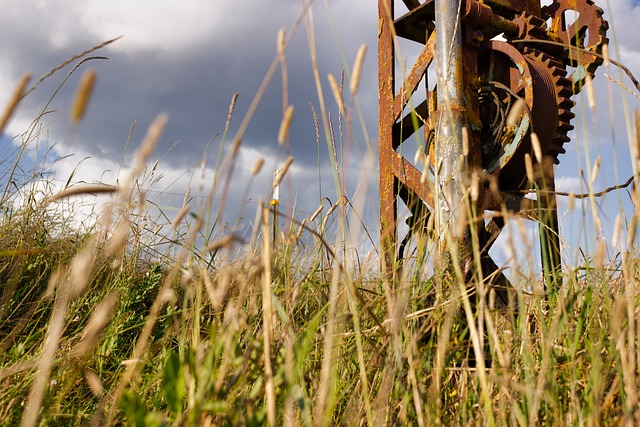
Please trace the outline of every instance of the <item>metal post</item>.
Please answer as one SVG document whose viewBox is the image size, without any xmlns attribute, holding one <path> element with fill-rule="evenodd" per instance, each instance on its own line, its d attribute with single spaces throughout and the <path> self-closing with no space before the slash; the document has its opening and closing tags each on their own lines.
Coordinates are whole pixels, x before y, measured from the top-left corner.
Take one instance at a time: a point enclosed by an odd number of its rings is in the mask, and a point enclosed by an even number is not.
<svg viewBox="0 0 640 427">
<path fill-rule="evenodd" d="M 467 226 L 463 233 L 459 233 L 461 221 L 466 221 L 466 207 L 464 189 L 466 169 L 464 163 L 462 130 L 465 125 L 465 113 L 462 34 L 461 22 L 459 18 L 460 0 L 435 0 L 437 95 L 437 121 L 435 146 L 437 163 L 435 168 L 436 182 L 436 230 L 438 234 L 442 261 L 445 265 L 449 263 L 451 252 L 457 252 L 458 259 L 465 259 L 470 253 L 470 237 Z M 455 248 L 449 247 L 448 239 L 452 239 Z"/>
<path fill-rule="evenodd" d="M 395 52 L 392 28 L 394 4 L 394 0 L 378 0 L 379 31 L 378 42 L 378 58 L 379 104 L 379 150 L 380 184 L 380 212 L 381 240 L 383 255 L 382 260 L 383 270 L 390 274 L 394 272 L 397 235 L 397 203 L 398 187 L 391 161 L 397 154 L 393 147 L 394 102 L 395 80 Z"/>
</svg>

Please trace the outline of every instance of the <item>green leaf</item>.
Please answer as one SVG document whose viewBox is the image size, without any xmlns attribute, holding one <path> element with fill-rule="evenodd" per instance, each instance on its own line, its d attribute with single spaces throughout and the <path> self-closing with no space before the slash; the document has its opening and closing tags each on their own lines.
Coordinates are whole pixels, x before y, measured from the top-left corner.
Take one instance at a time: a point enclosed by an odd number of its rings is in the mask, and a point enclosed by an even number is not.
<svg viewBox="0 0 640 427">
<path fill-rule="evenodd" d="M 128 420 L 128 424 L 132 426 L 146 426 L 145 417 L 148 412 L 144 404 L 136 394 L 131 389 L 125 392 L 120 400 L 119 405 L 120 409 L 124 412 Z"/>
<path fill-rule="evenodd" d="M 186 386 L 186 382 L 182 364 L 179 355 L 175 352 L 171 352 L 167 357 L 165 364 L 163 379 L 162 383 L 165 397 L 170 409 L 176 414 L 182 413 L 183 403 L 187 393 Z"/>
</svg>

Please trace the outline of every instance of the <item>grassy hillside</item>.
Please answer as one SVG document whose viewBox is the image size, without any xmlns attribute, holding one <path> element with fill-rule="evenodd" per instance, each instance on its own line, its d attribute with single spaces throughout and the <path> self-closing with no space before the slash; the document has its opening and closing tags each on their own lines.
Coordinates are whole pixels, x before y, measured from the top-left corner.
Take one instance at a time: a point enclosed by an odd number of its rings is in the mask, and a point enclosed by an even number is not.
<svg viewBox="0 0 640 427">
<path fill-rule="evenodd" d="M 562 273 L 562 288 L 552 296 L 530 290 L 540 288 L 539 277 L 525 277 L 516 283 L 519 317 L 501 314 L 475 295 L 487 291 L 480 282 L 468 284 L 432 273 L 429 254 L 409 264 L 403 274 L 390 280 L 378 272 L 378 259 L 348 250 L 348 216 L 354 213 L 347 199 L 311 217 L 280 221 L 282 231 L 273 239 L 271 206 L 259 206 L 252 234 L 246 238 L 216 230 L 210 238 L 211 206 L 185 207 L 165 223 L 155 222 L 141 186 L 166 119 L 161 114 L 151 126 L 137 152 L 130 172 L 116 187 L 70 185 L 55 194 L 40 195 L 36 187 L 11 185 L 15 179 L 5 176 L 0 235 L 0 425 L 115 425 L 426 425 L 632 425 L 640 422 L 638 399 L 640 369 L 639 259 L 634 236 L 639 211 L 628 216 L 630 235 L 620 225 L 617 236 L 629 249 L 606 258 L 602 254 Z M 82 194 L 108 193 L 109 202 L 89 226 L 79 227 L 73 203 L 82 203 Z M 80 121 L 91 90 L 91 76 L 83 78 L 71 119 Z M 18 164 L 25 150 L 19 150 L 6 164 Z M 27 147 L 30 137 L 27 133 L 20 146 Z"/>
</svg>

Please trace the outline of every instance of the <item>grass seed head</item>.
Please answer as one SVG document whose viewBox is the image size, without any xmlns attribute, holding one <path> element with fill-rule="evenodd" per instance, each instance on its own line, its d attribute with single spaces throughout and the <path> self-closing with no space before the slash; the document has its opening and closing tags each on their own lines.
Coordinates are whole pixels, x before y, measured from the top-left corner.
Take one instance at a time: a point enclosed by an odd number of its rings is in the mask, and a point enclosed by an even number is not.
<svg viewBox="0 0 640 427">
<path fill-rule="evenodd" d="M 87 369 L 85 372 L 85 379 L 89 387 L 93 394 L 97 397 L 101 397 L 104 392 L 104 388 L 102 383 L 100 379 L 97 374 L 92 371 Z"/>
<path fill-rule="evenodd" d="M 601 161 L 601 157 L 598 155 L 594 164 L 591 175 L 590 181 L 590 185 L 593 186 L 597 177 L 597 173 L 598 174 Z"/>
<path fill-rule="evenodd" d="M 525 110 L 526 104 L 523 98 L 518 98 L 513 105 L 507 116 L 506 123 L 507 126 L 512 127 L 516 126 L 518 123 L 520 118 Z"/>
<path fill-rule="evenodd" d="M 31 74 L 27 73 L 22 76 L 21 80 L 16 88 L 13 93 L 3 113 L 0 117 L 0 133 L 2 133 L 9 121 L 22 97 L 27 85 L 31 79 Z"/>
<path fill-rule="evenodd" d="M 275 179 L 274 178 L 273 186 L 274 188 L 278 186 L 288 171 L 290 167 L 293 162 L 293 156 L 288 156 L 283 166 L 279 171 Z"/>
<path fill-rule="evenodd" d="M 284 28 L 281 28 L 278 33 L 277 40 L 277 52 L 281 60 L 284 58 L 285 51 L 286 47 L 286 32 Z"/>
<path fill-rule="evenodd" d="M 233 234 L 229 234 L 218 239 L 206 246 L 206 252 L 210 252 L 229 247 L 236 242 L 244 242 L 241 238 Z"/>
<path fill-rule="evenodd" d="M 92 93 L 94 88 L 97 74 L 94 69 L 89 69 L 84 72 L 81 78 L 72 104 L 71 113 L 71 123 L 75 126 L 77 126 L 84 116 Z"/>
<path fill-rule="evenodd" d="M 471 189 L 471 198 L 473 202 L 477 202 L 479 198 L 480 186 L 480 180 L 478 172 L 474 170 L 472 174 Z"/>
<path fill-rule="evenodd" d="M 569 210 L 570 212 L 574 210 L 575 204 L 576 195 L 573 191 L 569 193 L 569 201 L 568 199 L 569 205 Z"/>
<path fill-rule="evenodd" d="M 310 222 L 314 221 L 317 217 L 322 211 L 324 207 L 323 205 L 320 205 L 312 215 L 309 220 Z"/>
<path fill-rule="evenodd" d="M 90 245 L 82 250 L 72 259 L 70 267 L 70 297 L 73 299 L 79 297 L 86 289 L 90 281 L 92 272 L 96 257 L 96 251 L 94 245 Z"/>
<path fill-rule="evenodd" d="M 303 219 L 296 234 L 296 239 L 299 240 L 304 230 L 307 223 L 307 218 Z"/>
<path fill-rule="evenodd" d="M 345 113 L 345 106 L 342 94 L 342 91 L 334 75 L 330 73 L 328 75 L 328 80 L 333 94 L 336 102 L 339 108 L 340 112 Z"/>
<path fill-rule="evenodd" d="M 279 130 L 278 137 L 278 142 L 281 147 L 284 143 L 288 141 L 289 137 L 289 131 L 291 123 L 295 109 L 293 105 L 289 105 L 286 110 Z"/>
<path fill-rule="evenodd" d="M 542 151 L 540 142 L 538 137 L 536 133 L 532 131 L 531 136 L 531 142 L 534 153 L 536 159 L 539 164 L 542 164 Z"/>
<path fill-rule="evenodd" d="M 252 167 L 251 172 L 252 175 L 254 176 L 258 174 L 261 170 L 264 164 L 264 160 L 265 159 L 261 158 L 257 160 Z"/>
<path fill-rule="evenodd" d="M 614 228 L 614 232 L 612 238 L 612 247 L 615 248 L 617 247 L 620 241 L 620 237 L 622 232 L 623 218 L 621 214 L 622 213 L 618 213 L 615 220 Z"/>
<path fill-rule="evenodd" d="M 188 204 L 185 204 L 180 211 L 172 221 L 171 224 L 174 229 L 177 229 L 179 224 L 184 218 L 189 211 L 190 207 Z"/>
<path fill-rule="evenodd" d="M 94 348 L 94 347 L 98 341 L 100 335 L 108 325 L 112 318 L 115 312 L 114 309 L 119 298 L 118 293 L 111 293 L 95 308 L 81 336 L 81 338 L 74 351 L 76 357 L 82 357 Z"/>
<path fill-rule="evenodd" d="M 463 151 L 462 153 L 465 158 L 469 155 L 469 135 L 468 130 L 466 126 L 463 126 L 461 130 L 462 147 Z"/>
<path fill-rule="evenodd" d="M 592 76 L 588 73 L 587 72 L 585 79 L 585 83 L 584 81 L 587 96 L 588 102 L 589 107 L 593 114 L 595 111 L 596 103 L 595 98 L 594 87 L 592 79 Z"/>
<path fill-rule="evenodd" d="M 529 153 L 526 153 L 524 158 L 525 162 L 525 166 L 526 174 L 528 179 L 531 183 L 535 182 L 535 177 L 533 169 L 533 165 L 531 157 Z"/>
<path fill-rule="evenodd" d="M 367 46 L 366 44 L 362 44 L 359 49 L 357 53 L 355 62 L 353 67 L 350 88 L 352 95 L 356 95 L 358 90 L 361 77 L 361 74 L 365 57 L 366 56 Z"/>
</svg>

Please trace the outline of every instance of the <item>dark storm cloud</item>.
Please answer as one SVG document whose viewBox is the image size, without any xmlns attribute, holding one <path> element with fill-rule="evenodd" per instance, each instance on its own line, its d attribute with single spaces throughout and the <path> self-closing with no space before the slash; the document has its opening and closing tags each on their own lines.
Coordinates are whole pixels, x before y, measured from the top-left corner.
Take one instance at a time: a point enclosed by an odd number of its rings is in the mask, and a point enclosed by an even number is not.
<svg viewBox="0 0 640 427">
<path fill-rule="evenodd" d="M 112 159 L 121 159 L 126 137 L 133 120 L 139 123 L 133 141 L 142 138 L 147 124 L 161 111 L 168 111 L 170 119 L 160 151 L 179 141 L 168 160 L 176 167 L 186 166 L 198 160 L 209 140 L 224 128 L 230 100 L 236 91 L 240 94 L 231 126 L 232 137 L 276 53 L 276 36 L 280 27 L 288 28 L 303 8 L 299 2 L 271 0 L 256 2 L 235 2 L 233 7 L 202 4 L 204 13 L 212 14 L 211 25 L 222 27 L 208 32 L 206 36 L 175 46 L 146 44 L 137 36 L 129 37 L 124 26 L 123 39 L 95 54 L 108 56 L 110 60 L 86 62 L 82 68 L 93 67 L 98 71 L 98 83 L 86 118 L 73 138 L 73 144 L 80 144 L 88 154 Z M 48 20 L 36 6 L 40 3 L 24 2 L 25 13 L 16 21 L 4 22 L 0 37 L 13 40 L 1 49 L 2 56 L 11 63 L 11 79 L 16 80 L 19 72 L 27 70 L 40 75 L 70 56 L 102 40 L 98 38 L 102 33 L 83 26 L 79 15 L 92 15 L 71 3 L 67 3 L 68 13 L 59 10 Z M 297 30 L 286 53 L 289 103 L 297 107 L 291 131 L 291 147 L 297 163 L 311 165 L 317 164 L 316 138 L 310 103 L 318 109 L 318 99 L 312 72 L 306 31 L 303 23 Z M 346 59 L 350 67 L 359 44 L 366 42 L 375 47 L 375 7 L 359 8 L 356 2 L 329 2 Z M 271 155 L 277 148 L 276 138 L 282 117 L 282 85 L 279 71 L 269 86 L 242 143 Z M 318 2 L 313 11 L 319 66 L 328 108 L 337 111 L 326 82 L 327 72 L 339 75 L 344 66 L 325 4 Z M 47 122 L 54 139 L 65 147 L 68 128 L 67 110 L 82 69 L 78 69 L 49 108 L 60 111 Z M 21 111 L 22 117 L 33 117 L 68 71 L 69 67 L 51 78 L 27 99 Z M 181 21 L 178 16 L 167 31 L 177 34 L 188 33 L 190 25 L 205 25 L 207 20 L 199 22 Z M 60 40 L 46 39 L 62 24 L 53 22 L 66 16 L 70 19 Z M 371 124 L 375 124 L 375 104 L 366 109 Z M 164 13 L 161 7 L 150 12 L 146 19 L 154 19 L 155 14 Z M 365 77 L 370 82 L 376 71 L 371 67 Z M 370 50 L 368 64 L 375 65 L 374 51 Z M 15 9 L 12 16 L 16 19 L 21 12 Z M 54 2 L 48 2 L 50 12 Z"/>
</svg>

